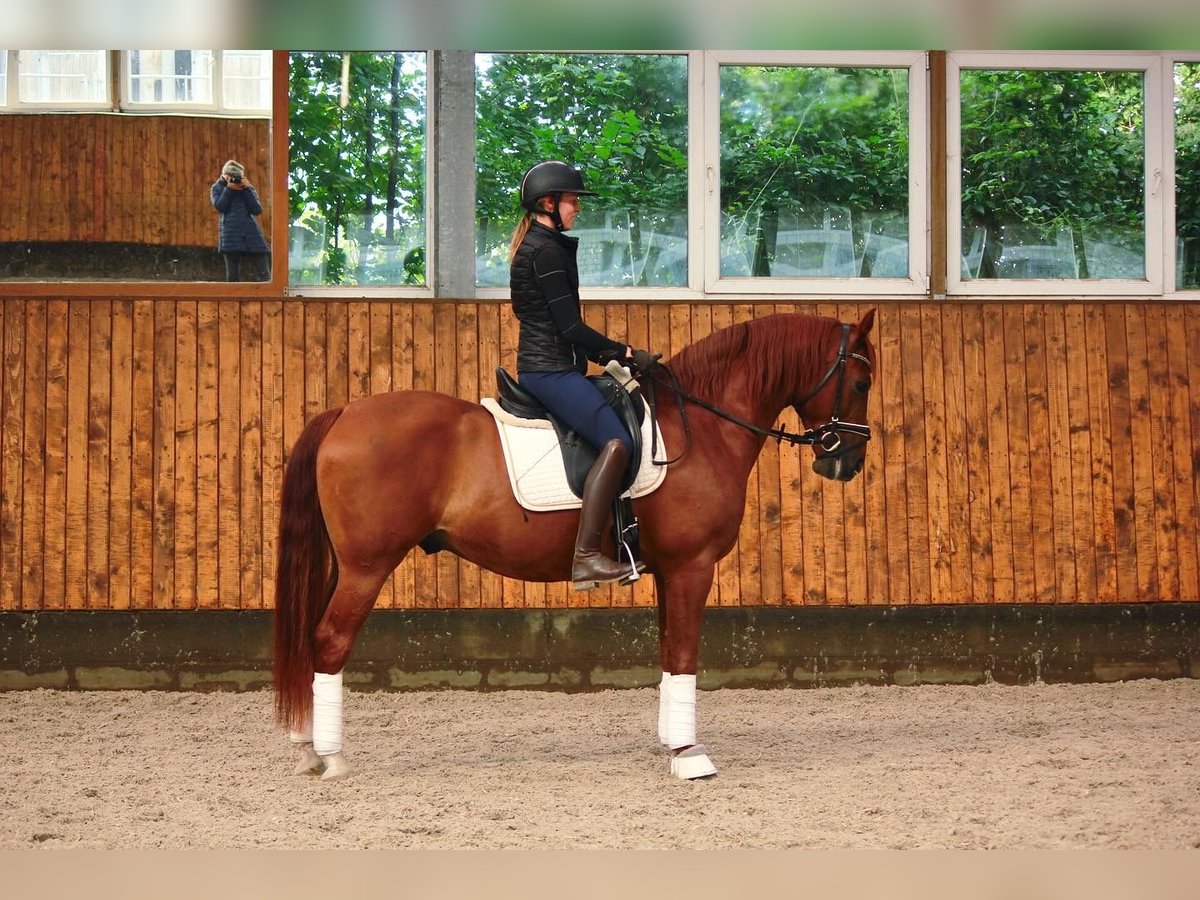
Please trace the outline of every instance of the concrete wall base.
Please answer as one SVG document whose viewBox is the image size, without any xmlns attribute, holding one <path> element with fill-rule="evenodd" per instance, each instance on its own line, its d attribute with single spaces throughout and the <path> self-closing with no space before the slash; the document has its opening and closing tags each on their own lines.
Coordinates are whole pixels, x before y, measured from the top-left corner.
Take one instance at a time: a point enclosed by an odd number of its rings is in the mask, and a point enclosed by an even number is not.
<svg viewBox="0 0 1200 900">
<path fill-rule="evenodd" d="M 1190 677 L 1200 653 L 1200 603 L 878 607 L 774 607 L 710 608 L 705 615 L 698 682 L 701 689 L 748 687 L 1084 682 Z M 589 610 L 382 610 L 371 614 L 346 669 L 346 686 L 358 690 L 517 689 L 581 691 L 654 686 L 660 680 L 656 611 L 642 608 Z M 271 610 L 253 611 L 53 611 L 0 613 L 0 691 L 29 689 L 243 691 L 271 686 Z"/>
</svg>

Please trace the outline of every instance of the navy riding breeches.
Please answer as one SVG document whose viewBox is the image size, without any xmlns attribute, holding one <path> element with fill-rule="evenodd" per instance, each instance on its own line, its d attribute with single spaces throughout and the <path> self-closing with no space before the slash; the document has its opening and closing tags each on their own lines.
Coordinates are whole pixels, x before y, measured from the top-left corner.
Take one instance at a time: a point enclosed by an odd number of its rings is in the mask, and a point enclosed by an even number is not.
<svg viewBox="0 0 1200 900">
<path fill-rule="evenodd" d="M 531 393 L 549 410 L 595 448 L 601 448 L 613 439 L 621 440 L 629 454 L 633 452 L 632 440 L 617 415 L 597 388 L 583 375 L 574 371 L 561 372 L 518 372 L 519 384 Z"/>
</svg>

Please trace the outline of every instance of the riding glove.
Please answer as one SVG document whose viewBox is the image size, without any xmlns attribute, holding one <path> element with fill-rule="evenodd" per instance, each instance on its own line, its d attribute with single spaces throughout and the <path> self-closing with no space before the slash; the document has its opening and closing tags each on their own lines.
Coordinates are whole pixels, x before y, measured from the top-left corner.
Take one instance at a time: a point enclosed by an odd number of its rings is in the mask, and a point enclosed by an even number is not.
<svg viewBox="0 0 1200 900">
<path fill-rule="evenodd" d="M 629 359 L 635 372 L 642 373 L 647 372 L 656 366 L 658 360 L 662 357 L 662 353 L 652 354 L 646 350 L 634 349 Z"/>
</svg>

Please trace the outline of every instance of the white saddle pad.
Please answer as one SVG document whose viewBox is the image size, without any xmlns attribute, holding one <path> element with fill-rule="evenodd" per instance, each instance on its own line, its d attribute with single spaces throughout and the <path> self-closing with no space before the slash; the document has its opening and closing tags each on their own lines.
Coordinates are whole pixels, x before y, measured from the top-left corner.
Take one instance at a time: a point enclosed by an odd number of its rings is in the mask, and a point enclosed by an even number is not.
<svg viewBox="0 0 1200 900">
<path fill-rule="evenodd" d="M 483 398 L 480 404 L 492 414 L 496 422 L 514 496 L 523 507 L 532 511 L 549 511 L 579 508 L 582 501 L 570 490 L 556 432 L 548 420 L 518 418 L 502 409 L 494 398 Z M 634 483 L 624 496 L 636 498 L 649 494 L 660 486 L 666 475 L 666 466 L 654 465 L 651 458 L 651 417 L 648 408 L 642 424 L 642 461 Z M 659 433 L 656 459 L 666 460 L 666 449 Z"/>
</svg>

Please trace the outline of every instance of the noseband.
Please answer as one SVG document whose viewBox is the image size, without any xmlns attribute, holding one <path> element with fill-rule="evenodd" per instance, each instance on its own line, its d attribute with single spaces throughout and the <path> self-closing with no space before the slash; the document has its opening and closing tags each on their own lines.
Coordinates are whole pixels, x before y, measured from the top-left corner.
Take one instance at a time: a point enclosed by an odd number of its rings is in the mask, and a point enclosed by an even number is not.
<svg viewBox="0 0 1200 900">
<path fill-rule="evenodd" d="M 852 326 L 843 323 L 838 355 L 815 387 L 800 401 L 793 406 L 798 412 L 820 392 L 836 373 L 838 380 L 832 415 L 829 422 L 798 435 L 781 428 L 766 429 L 743 419 L 683 390 L 667 367 L 660 364 L 655 370 L 667 373 L 672 393 L 676 396 L 685 432 L 685 448 L 674 460 L 657 460 L 657 427 L 652 427 L 652 459 L 655 465 L 670 465 L 682 458 L 690 445 L 690 427 L 685 408 L 685 401 L 692 403 L 752 432 L 794 445 L 818 445 L 825 454 L 841 456 L 870 439 L 870 425 L 841 422 L 839 416 L 841 396 L 844 385 L 846 362 L 851 358 L 861 361 L 870 369 L 871 362 L 865 355 L 848 351 L 848 341 Z M 657 419 L 654 391 L 655 377 L 645 378 L 647 398 L 652 410 L 652 422 Z M 843 446 L 842 434 L 859 435 L 863 440 L 851 446 Z"/>
</svg>

